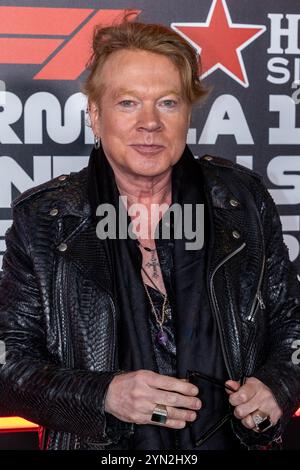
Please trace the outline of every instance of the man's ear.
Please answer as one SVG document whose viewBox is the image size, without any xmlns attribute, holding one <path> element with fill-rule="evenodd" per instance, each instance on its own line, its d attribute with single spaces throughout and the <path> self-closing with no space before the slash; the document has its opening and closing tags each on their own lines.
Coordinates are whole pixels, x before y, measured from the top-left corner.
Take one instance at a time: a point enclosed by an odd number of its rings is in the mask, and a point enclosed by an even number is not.
<svg viewBox="0 0 300 470">
<path fill-rule="evenodd" d="M 88 103 L 88 107 L 91 125 L 94 135 L 98 136 L 100 139 L 100 115 L 99 106 L 94 102 L 91 101 Z"/>
</svg>

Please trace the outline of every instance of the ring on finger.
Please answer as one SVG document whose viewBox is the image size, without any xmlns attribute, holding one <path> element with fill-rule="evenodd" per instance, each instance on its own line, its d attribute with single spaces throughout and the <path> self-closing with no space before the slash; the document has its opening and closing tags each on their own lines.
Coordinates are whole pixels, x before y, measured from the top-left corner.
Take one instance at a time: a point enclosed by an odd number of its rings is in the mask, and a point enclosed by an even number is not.
<svg viewBox="0 0 300 470">
<path fill-rule="evenodd" d="M 257 409 L 257 410 L 252 413 L 251 415 L 254 422 L 255 426 L 254 430 L 257 432 L 264 432 L 271 428 L 273 424 L 269 415 Z"/>
<path fill-rule="evenodd" d="M 157 404 L 152 412 L 151 421 L 156 422 L 160 424 L 165 424 L 167 420 L 168 416 L 168 413 L 165 405 L 159 404 Z"/>
</svg>

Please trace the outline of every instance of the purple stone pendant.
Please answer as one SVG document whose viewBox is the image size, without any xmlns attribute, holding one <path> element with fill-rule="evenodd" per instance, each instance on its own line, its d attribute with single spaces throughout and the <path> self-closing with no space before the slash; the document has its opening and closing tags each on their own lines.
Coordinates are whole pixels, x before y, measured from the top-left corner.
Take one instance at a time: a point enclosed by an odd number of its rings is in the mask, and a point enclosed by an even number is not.
<svg viewBox="0 0 300 470">
<path fill-rule="evenodd" d="M 157 334 L 156 337 L 157 342 L 160 344 L 165 346 L 167 342 L 167 335 L 163 330 L 162 328 Z"/>
</svg>

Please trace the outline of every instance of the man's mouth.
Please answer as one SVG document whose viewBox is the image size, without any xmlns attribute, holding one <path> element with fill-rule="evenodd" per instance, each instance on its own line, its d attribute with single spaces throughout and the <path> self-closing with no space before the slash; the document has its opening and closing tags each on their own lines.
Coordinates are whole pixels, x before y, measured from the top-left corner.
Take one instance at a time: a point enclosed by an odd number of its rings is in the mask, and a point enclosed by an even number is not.
<svg viewBox="0 0 300 470">
<path fill-rule="evenodd" d="M 161 145 L 157 145 L 155 144 L 151 145 L 139 144 L 134 144 L 130 146 L 138 152 L 142 154 L 155 154 L 161 152 L 165 147 Z"/>
</svg>

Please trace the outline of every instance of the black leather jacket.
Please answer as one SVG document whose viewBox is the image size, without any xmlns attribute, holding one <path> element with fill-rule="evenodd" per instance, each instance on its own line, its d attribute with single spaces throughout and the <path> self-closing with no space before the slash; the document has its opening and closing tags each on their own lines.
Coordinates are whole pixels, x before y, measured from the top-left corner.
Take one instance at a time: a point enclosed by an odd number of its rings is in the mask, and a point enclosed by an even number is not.
<svg viewBox="0 0 300 470">
<path fill-rule="evenodd" d="M 120 435 L 128 435 L 133 432 L 133 426 L 117 420 L 111 425 L 104 411 L 104 402 L 108 385 L 116 373 L 115 356 L 116 310 L 113 300 L 105 244 L 97 239 L 87 195 L 87 169 L 67 176 L 62 176 L 22 194 L 13 204 L 14 222 L 6 237 L 7 251 L 4 257 L 3 274 L 0 286 L 0 339 L 5 341 L 7 351 L 6 362 L 0 369 L 0 413 L 23 416 L 41 425 L 41 447 L 49 449 L 112 448 Z M 283 416 L 279 424 L 266 433 L 259 435 L 239 425 L 235 430 L 238 437 L 252 449 L 278 440 L 288 419 L 299 405 L 300 389 L 300 367 L 292 359 L 296 340 L 300 341 L 300 289 L 295 270 L 289 259 L 287 249 L 283 242 L 279 218 L 272 200 L 257 174 L 221 158 L 204 156 L 198 162 L 203 172 L 210 217 L 212 249 L 207 277 L 210 300 L 220 333 L 223 354 L 229 377 L 237 380 L 243 375 L 256 377 L 270 387 L 283 411 Z"/>
</svg>

